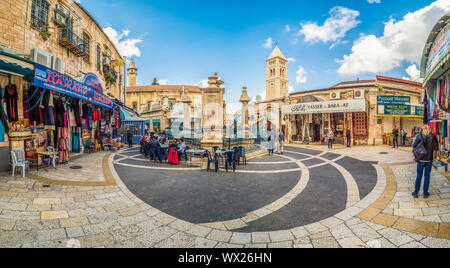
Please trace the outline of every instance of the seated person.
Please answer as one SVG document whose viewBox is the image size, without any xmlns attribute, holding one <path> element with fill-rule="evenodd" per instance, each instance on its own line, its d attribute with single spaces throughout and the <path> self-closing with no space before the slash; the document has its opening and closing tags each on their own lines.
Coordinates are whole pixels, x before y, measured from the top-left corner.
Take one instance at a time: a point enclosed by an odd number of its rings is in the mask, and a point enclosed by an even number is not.
<svg viewBox="0 0 450 268">
<path fill-rule="evenodd" d="M 140 142 L 141 149 L 140 147 L 140 153 L 144 153 L 145 152 L 146 136 L 142 136 Z"/>
<path fill-rule="evenodd" d="M 178 156 L 180 160 L 181 155 L 185 154 L 187 147 L 185 143 L 183 137 L 182 139 L 181 137 L 180 142 L 177 148 Z"/>
<path fill-rule="evenodd" d="M 158 137 L 156 134 L 151 141 L 150 143 L 151 145 L 151 150 L 152 160 L 156 160 L 156 158 L 158 158 L 161 164 L 162 162 L 161 147 L 159 141 L 158 142 Z"/>
</svg>

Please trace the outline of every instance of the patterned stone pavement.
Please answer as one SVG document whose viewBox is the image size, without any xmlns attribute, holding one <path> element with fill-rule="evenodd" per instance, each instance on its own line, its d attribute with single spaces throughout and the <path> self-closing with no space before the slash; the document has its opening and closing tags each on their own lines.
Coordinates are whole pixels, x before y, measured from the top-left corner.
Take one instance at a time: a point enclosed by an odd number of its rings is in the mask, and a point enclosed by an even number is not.
<svg viewBox="0 0 450 268">
<path fill-rule="evenodd" d="M 297 184 L 283 197 L 274 201 L 256 213 L 249 213 L 247 218 L 239 218 L 235 220 L 195 224 L 169 215 L 145 203 L 130 192 L 118 175 L 114 167 L 114 154 L 95 154 L 76 160 L 70 164 L 89 167 L 86 174 L 65 167 L 32 174 L 25 179 L 4 174 L 0 175 L 0 247 L 65 247 L 74 242 L 79 242 L 81 247 L 151 247 L 222 248 L 263 247 L 274 248 L 401 247 L 450 247 L 448 180 L 437 172 L 433 172 L 431 188 L 432 197 L 426 200 L 409 198 L 414 178 L 414 167 L 408 152 L 384 147 L 358 147 L 350 149 L 338 149 L 331 151 L 338 156 L 329 155 L 323 147 L 288 147 L 287 157 L 295 158 L 295 152 L 310 149 L 322 151 L 315 158 L 319 163 L 304 158 L 300 160 L 258 158 L 260 162 L 292 161 L 298 164 L 300 178 Z M 358 201 L 356 190 L 361 195 L 365 189 L 358 180 L 351 169 L 338 169 L 344 178 L 349 192 L 344 210 L 320 221 L 282 230 L 258 231 L 236 231 L 246 223 L 270 216 L 270 211 L 275 214 L 288 207 L 294 195 L 302 196 L 304 188 L 309 184 L 305 172 L 314 166 L 318 169 L 332 165 L 340 166 L 345 157 L 380 162 L 376 167 L 377 179 L 372 191 Z M 248 173 L 258 175 L 252 172 L 250 163 Z M 302 166 L 305 160 L 311 162 L 307 165 Z M 146 172 L 156 172 L 150 168 Z"/>
</svg>

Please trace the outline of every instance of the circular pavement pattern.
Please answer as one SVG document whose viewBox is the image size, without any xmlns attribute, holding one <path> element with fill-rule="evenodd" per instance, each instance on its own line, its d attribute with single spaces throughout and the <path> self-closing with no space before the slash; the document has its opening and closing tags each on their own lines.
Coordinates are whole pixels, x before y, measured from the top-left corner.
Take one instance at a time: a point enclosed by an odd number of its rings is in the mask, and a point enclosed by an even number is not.
<svg viewBox="0 0 450 268">
<path fill-rule="evenodd" d="M 375 189 L 380 172 L 376 162 L 367 162 L 337 154 L 296 147 L 285 146 L 285 154 L 259 157 L 249 160 L 246 166 L 238 166 L 236 172 L 226 172 L 222 169 L 217 173 L 186 164 L 175 166 L 150 162 L 143 157 L 136 148 L 115 155 L 113 160 L 115 171 L 127 188 L 140 199 L 149 205 L 169 215 L 188 222 L 236 232 L 260 232 L 286 230 L 325 220 L 337 214 L 349 211 L 366 197 Z"/>
</svg>

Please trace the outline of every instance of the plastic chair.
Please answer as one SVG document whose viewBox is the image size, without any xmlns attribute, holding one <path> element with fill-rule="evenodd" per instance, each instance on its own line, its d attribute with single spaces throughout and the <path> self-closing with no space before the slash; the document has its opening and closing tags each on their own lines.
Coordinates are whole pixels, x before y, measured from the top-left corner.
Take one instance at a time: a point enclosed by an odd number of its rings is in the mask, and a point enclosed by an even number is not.
<svg viewBox="0 0 450 268">
<path fill-rule="evenodd" d="M 247 165 L 247 161 L 246 157 L 245 148 L 242 146 L 238 146 L 240 147 L 237 147 L 239 151 L 238 155 L 237 156 L 238 165 L 240 165 L 240 161 L 242 157 L 243 160 L 243 164 L 246 165 Z"/>
<path fill-rule="evenodd" d="M 52 160 L 52 164 L 55 169 L 56 169 L 56 162 L 57 158 L 59 161 L 59 156 L 57 155 L 52 155 L 48 157 Z M 47 149 L 47 151 L 52 153 L 56 152 L 54 147 L 50 146 L 48 146 Z"/>
<path fill-rule="evenodd" d="M 229 165 L 232 166 L 233 170 L 234 173 L 236 169 L 236 163 L 237 161 L 236 156 L 238 155 L 238 151 L 236 147 L 235 146 L 234 150 L 226 153 L 226 162 L 225 164 L 226 172 L 228 172 L 228 169 Z"/>
<path fill-rule="evenodd" d="M 25 160 L 19 161 L 17 157 L 15 152 L 13 151 L 11 151 L 12 167 L 12 174 L 13 178 L 15 175 L 15 171 L 17 167 L 22 167 L 22 173 L 24 179 L 25 177 L 25 170 L 28 163 L 29 162 Z"/>
<path fill-rule="evenodd" d="M 210 164 L 213 163 L 215 164 L 215 172 L 218 172 L 218 168 L 219 164 L 217 158 L 217 154 L 214 154 L 214 158 L 212 158 L 211 153 L 212 152 L 206 151 L 207 156 L 208 160 L 207 171 L 208 173 L 210 169 Z"/>
</svg>

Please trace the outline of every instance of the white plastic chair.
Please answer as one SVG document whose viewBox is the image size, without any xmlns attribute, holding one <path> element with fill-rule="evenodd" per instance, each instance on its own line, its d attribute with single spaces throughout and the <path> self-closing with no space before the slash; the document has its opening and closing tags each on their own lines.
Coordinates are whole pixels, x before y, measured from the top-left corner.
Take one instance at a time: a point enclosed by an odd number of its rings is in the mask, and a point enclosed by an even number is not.
<svg viewBox="0 0 450 268">
<path fill-rule="evenodd" d="M 52 164 L 55 169 L 56 169 L 56 160 L 59 159 L 59 156 L 55 155 L 50 155 L 52 156 L 49 156 L 51 160 L 52 158 Z M 47 151 L 50 152 L 54 153 L 55 152 L 56 152 L 54 148 L 55 147 L 50 146 L 48 148 L 47 146 Z"/>
<path fill-rule="evenodd" d="M 18 161 L 16 154 L 14 151 L 11 151 L 12 167 L 12 174 L 13 178 L 15 175 L 15 171 L 17 167 L 22 167 L 22 173 L 24 179 L 25 177 L 25 171 L 28 161 L 24 160 L 20 161 Z"/>
</svg>

